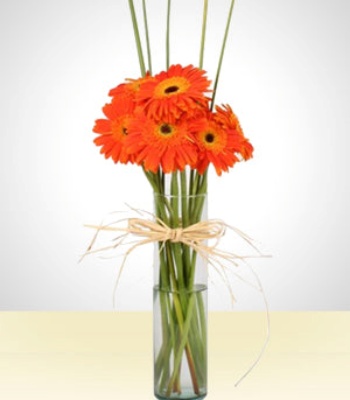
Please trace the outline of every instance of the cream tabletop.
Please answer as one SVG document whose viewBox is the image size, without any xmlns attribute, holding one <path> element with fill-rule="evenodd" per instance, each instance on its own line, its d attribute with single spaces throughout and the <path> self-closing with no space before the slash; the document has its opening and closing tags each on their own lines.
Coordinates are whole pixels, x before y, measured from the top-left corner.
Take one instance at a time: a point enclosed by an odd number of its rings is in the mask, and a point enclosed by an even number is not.
<svg viewBox="0 0 350 400">
<path fill-rule="evenodd" d="M 153 399 L 152 374 L 152 314 L 145 312 L 0 312 L 0 400 L 54 400 L 59 399 L 92 400 Z M 295 400 L 322 399 L 337 400 L 350 399 L 350 312 L 271 312 L 271 339 L 262 359 L 257 366 L 237 388 L 233 385 L 255 360 L 265 339 L 266 329 L 265 313 L 257 312 L 210 312 L 209 317 L 209 348 L 208 400 L 229 399 L 244 399 Z"/>
</svg>

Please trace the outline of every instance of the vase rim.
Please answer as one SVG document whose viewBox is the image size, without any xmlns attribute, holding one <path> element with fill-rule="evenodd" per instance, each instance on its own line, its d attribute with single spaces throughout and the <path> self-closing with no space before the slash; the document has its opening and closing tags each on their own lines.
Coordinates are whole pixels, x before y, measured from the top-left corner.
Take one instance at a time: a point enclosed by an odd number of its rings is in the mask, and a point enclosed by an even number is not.
<svg viewBox="0 0 350 400">
<path fill-rule="evenodd" d="M 187 195 L 189 194 L 184 195 L 180 194 L 177 195 L 160 193 L 154 192 L 154 197 L 158 197 L 175 198 L 194 198 L 205 197 L 207 196 L 207 192 L 203 193 L 195 194 Z"/>
</svg>

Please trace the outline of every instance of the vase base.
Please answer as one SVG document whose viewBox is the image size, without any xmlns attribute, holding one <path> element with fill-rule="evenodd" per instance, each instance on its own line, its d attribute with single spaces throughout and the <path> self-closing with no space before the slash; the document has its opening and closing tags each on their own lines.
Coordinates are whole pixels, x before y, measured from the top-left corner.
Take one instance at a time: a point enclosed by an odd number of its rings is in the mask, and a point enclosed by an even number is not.
<svg viewBox="0 0 350 400">
<path fill-rule="evenodd" d="M 164 397 L 160 395 L 156 394 L 155 393 L 155 397 L 159 400 L 202 400 L 206 397 L 207 393 L 206 393 L 199 395 L 188 394 L 184 393 L 185 394 L 173 394 L 168 397 Z"/>
</svg>

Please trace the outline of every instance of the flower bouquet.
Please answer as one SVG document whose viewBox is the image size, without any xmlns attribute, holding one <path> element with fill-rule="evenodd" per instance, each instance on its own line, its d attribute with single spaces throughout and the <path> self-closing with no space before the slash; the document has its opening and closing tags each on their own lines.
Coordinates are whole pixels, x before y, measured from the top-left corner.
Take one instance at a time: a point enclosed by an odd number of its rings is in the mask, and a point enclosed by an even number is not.
<svg viewBox="0 0 350 400">
<path fill-rule="evenodd" d="M 203 67 L 203 60 L 208 1 L 203 1 L 203 20 L 199 62 L 198 67 L 191 65 L 169 64 L 169 17 L 172 3 L 168 0 L 168 15 L 166 35 L 166 69 L 157 73 L 152 72 L 149 34 L 147 24 L 146 1 L 142 2 L 148 60 L 148 66 L 146 70 L 138 23 L 133 1 L 129 0 L 129 4 L 142 76 L 126 80 L 109 91 L 110 102 L 103 107 L 104 118 L 97 119 L 93 131 L 98 135 L 94 141 L 106 158 L 110 158 L 116 163 L 139 165 L 154 192 L 154 213 L 148 213 L 145 218 L 129 218 L 127 227 L 98 226 L 98 230 L 114 230 L 123 232 L 116 240 L 114 247 L 119 246 L 130 235 L 141 237 L 140 241 L 129 249 L 124 258 L 138 246 L 147 243 L 156 243 L 154 278 L 154 391 L 158 399 L 203 399 L 207 392 L 207 263 L 220 265 L 222 259 L 234 262 L 235 256 L 208 245 L 208 240 L 221 238 L 227 225 L 221 221 L 207 219 L 207 208 L 208 169 L 212 164 L 218 176 L 229 170 L 238 162 L 252 157 L 253 147 L 244 135 L 237 117 L 229 105 L 215 105 L 215 98 L 234 2 L 231 2 L 215 80 L 212 89 Z M 138 214 L 144 217 L 145 213 L 139 211 Z"/>
</svg>

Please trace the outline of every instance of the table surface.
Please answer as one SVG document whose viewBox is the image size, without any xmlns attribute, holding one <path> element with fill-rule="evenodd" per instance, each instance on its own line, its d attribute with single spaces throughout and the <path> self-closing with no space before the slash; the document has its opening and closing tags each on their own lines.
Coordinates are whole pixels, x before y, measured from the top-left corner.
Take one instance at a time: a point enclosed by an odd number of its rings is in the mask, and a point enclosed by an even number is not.
<svg viewBox="0 0 350 400">
<path fill-rule="evenodd" d="M 0 312 L 0 399 L 7 400 L 54 400 L 59 399 L 92 400 L 153 399 L 152 374 L 152 313 L 141 312 Z M 350 396 L 350 312 L 271 312 L 271 339 L 261 361 L 246 379 L 236 388 L 234 384 L 255 360 L 265 340 L 266 328 L 265 314 L 260 312 L 210 312 L 209 317 L 209 345 L 208 400 L 231 399 L 307 400 L 312 399 L 348 400 Z"/>
</svg>

